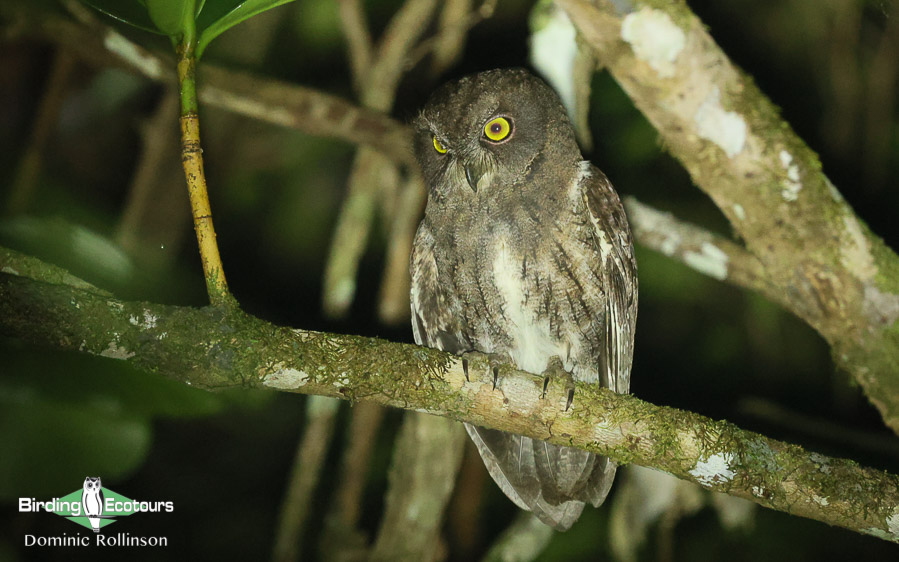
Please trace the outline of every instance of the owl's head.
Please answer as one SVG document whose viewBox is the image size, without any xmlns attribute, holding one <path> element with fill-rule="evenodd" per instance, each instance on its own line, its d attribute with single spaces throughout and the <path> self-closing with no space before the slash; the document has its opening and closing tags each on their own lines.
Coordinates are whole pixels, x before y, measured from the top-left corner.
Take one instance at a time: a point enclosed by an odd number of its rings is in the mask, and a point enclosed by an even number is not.
<svg viewBox="0 0 899 562">
<path fill-rule="evenodd" d="M 574 154 L 579 161 L 580 155 L 571 125 L 557 94 L 544 82 L 523 69 L 500 69 L 478 73 L 444 85 L 434 93 L 421 112 L 416 122 L 415 153 L 432 193 L 445 194 L 454 189 L 464 189 L 470 194 L 489 189 L 495 178 L 503 178 L 503 185 L 516 184 L 526 177 L 528 169 L 539 156 L 567 155 Z"/>
<path fill-rule="evenodd" d="M 83 488 L 86 491 L 98 491 L 101 487 L 101 477 L 86 477 L 84 481 Z"/>
</svg>

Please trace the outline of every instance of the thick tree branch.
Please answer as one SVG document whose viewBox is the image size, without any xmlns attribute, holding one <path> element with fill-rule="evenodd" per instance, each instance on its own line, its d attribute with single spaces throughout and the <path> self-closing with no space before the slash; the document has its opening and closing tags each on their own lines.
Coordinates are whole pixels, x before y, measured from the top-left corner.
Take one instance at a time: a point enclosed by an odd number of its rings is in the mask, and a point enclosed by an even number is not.
<svg viewBox="0 0 899 562">
<path fill-rule="evenodd" d="M 854 462 L 825 456 L 689 412 L 649 404 L 634 397 L 579 383 L 572 407 L 566 411 L 566 384 L 551 384 L 541 399 L 542 377 L 501 366 L 495 391 L 487 357 L 471 356 L 466 374 L 461 358 L 432 349 L 374 339 L 278 327 L 235 310 L 209 307 L 200 309 L 120 301 L 104 295 L 4 274 L 0 276 L 0 335 L 58 349 L 77 351 L 127 361 L 139 369 L 163 375 L 199 388 L 255 387 L 365 401 L 439 415 L 608 455 L 622 462 L 654 467 L 709 489 L 752 500 L 764 506 L 899 542 L 899 476 L 859 466 Z"/>
<path fill-rule="evenodd" d="M 853 212 L 822 171 L 816 155 L 779 116 L 776 108 L 717 46 L 702 23 L 683 2 L 558 0 L 598 57 L 661 135 L 666 146 L 690 173 L 695 183 L 713 199 L 763 268 L 771 285 L 782 294 L 788 308 L 811 325 L 830 343 L 836 363 L 854 375 L 893 431 L 899 429 L 899 258 Z"/>
</svg>

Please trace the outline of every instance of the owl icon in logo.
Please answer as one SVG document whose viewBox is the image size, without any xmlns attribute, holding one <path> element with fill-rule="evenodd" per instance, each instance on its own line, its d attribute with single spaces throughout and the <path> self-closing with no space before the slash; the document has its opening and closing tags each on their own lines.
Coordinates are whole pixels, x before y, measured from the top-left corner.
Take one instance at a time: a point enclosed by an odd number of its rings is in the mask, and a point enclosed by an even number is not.
<svg viewBox="0 0 899 562">
<path fill-rule="evenodd" d="M 86 477 L 83 484 L 82 503 L 82 511 L 83 515 L 88 517 L 94 532 L 98 534 L 100 527 L 100 522 L 103 517 L 104 494 L 103 494 L 100 477 Z"/>
</svg>

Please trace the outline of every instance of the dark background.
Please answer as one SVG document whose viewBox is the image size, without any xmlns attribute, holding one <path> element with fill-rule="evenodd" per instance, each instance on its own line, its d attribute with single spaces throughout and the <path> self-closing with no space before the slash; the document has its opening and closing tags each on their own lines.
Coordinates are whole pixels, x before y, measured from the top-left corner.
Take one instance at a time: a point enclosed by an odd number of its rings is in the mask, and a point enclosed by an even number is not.
<svg viewBox="0 0 899 562">
<path fill-rule="evenodd" d="M 128 551 L 137 558 L 257 559 L 270 556 L 280 504 L 304 419 L 304 397 L 262 392 L 203 393 L 133 370 L 118 362 L 32 348 L 0 339 L 0 559 L 68 559 L 94 555 L 85 549 L 22 549 L 23 534 L 72 535 L 80 528 L 49 514 L 17 514 L 16 497 L 47 499 L 78 490 L 85 475 L 101 475 L 105 486 L 133 499 L 174 501 L 175 514 L 131 516 L 109 531 L 168 536 L 169 549 Z M 638 248 L 641 304 L 631 391 L 643 400 L 691 410 L 815 450 L 899 473 L 899 443 L 848 376 L 834 368 L 825 342 L 801 322 L 760 297 L 710 279 L 653 252 Z M 781 109 L 783 117 L 820 156 L 825 172 L 864 221 L 893 248 L 898 247 L 899 98 L 896 94 L 899 54 L 899 13 L 893 2 L 851 0 L 824 3 L 813 0 L 691 0 L 689 4 L 726 52 Z M 162 86 L 119 70 L 98 68 L 76 60 L 48 140 L 34 193 L 20 212 L 5 212 L 0 225 L 0 243 L 59 264 L 124 298 L 197 306 L 205 304 L 204 282 L 187 210 L 177 154 L 158 173 L 174 186 L 162 200 L 158 224 L 142 233 L 151 243 L 119 254 L 111 250 L 143 144 L 141 134 L 164 94 Z M 409 326 L 379 324 L 375 310 L 387 231 L 377 226 L 360 269 L 358 296 L 346 320 L 327 320 L 321 312 L 322 275 L 335 219 L 342 199 L 355 147 L 252 121 L 211 108 L 201 108 L 206 167 L 221 252 L 232 291 L 247 311 L 283 325 L 412 341 Z M 591 121 L 596 147 L 587 156 L 605 171 L 619 191 L 730 237 L 728 223 L 662 147 L 655 132 L 607 73 L 594 77 Z M 203 60 L 242 68 L 353 99 L 343 42 L 332 0 L 300 0 L 231 30 L 214 43 Z M 758 508 L 752 528 L 728 532 L 708 507 L 677 523 L 672 534 L 651 533 L 640 558 L 653 561 L 669 546 L 674 560 L 891 559 L 899 554 L 895 544 Z M 0 48 L 0 203 L 9 198 L 59 47 L 26 36 L 5 39 Z M 502 0 L 494 17 L 472 29 L 462 61 L 436 81 L 413 69 L 402 84 L 393 116 L 408 120 L 441 80 L 490 67 L 527 66 L 530 2 Z M 517 511 L 488 479 L 484 486 L 455 493 L 483 495 L 477 523 L 459 540 L 465 522 L 447 521 L 449 555 L 459 560 L 481 555 Z M 608 559 L 607 507 L 588 511 L 570 532 L 556 536 L 540 560 Z M 361 524 L 370 533 L 377 531 L 392 443 L 402 413 L 389 411 L 372 459 Z M 326 467 L 307 532 L 304 555 L 312 559 L 337 471 Z M 394 0 L 365 2 L 376 36 L 400 3 Z M 349 407 L 343 404 L 327 467 L 337 467 Z M 141 44 L 167 48 L 160 38 L 121 28 Z"/>
</svg>

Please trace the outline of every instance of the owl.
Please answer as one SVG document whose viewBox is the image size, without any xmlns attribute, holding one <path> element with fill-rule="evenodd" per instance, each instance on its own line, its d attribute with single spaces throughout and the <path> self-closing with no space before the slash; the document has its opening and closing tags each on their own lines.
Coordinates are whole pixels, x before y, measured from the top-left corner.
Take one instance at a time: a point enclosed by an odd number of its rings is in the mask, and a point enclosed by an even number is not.
<svg viewBox="0 0 899 562">
<path fill-rule="evenodd" d="M 88 517 L 94 532 L 98 534 L 100 527 L 100 522 L 103 514 L 104 496 L 102 489 L 100 477 L 86 477 L 83 484 L 82 503 L 82 511 L 83 515 Z"/>
<path fill-rule="evenodd" d="M 571 380 L 601 385 L 620 393 L 628 392 L 637 308 L 637 280 L 631 233 L 619 197 L 604 174 L 581 156 L 570 121 L 557 95 L 544 82 L 522 69 L 484 71 L 444 86 L 433 94 L 415 121 L 415 153 L 429 189 L 426 211 L 415 237 L 411 259 L 411 300 L 413 333 L 416 343 L 458 354 L 475 351 L 511 362 L 519 369 L 564 381 L 572 389 Z M 556 529 L 565 531 L 577 520 L 587 502 L 599 507 L 610 489 L 617 465 L 609 459 L 576 449 L 467 424 L 467 430 L 494 481 L 513 502 Z"/>
</svg>

